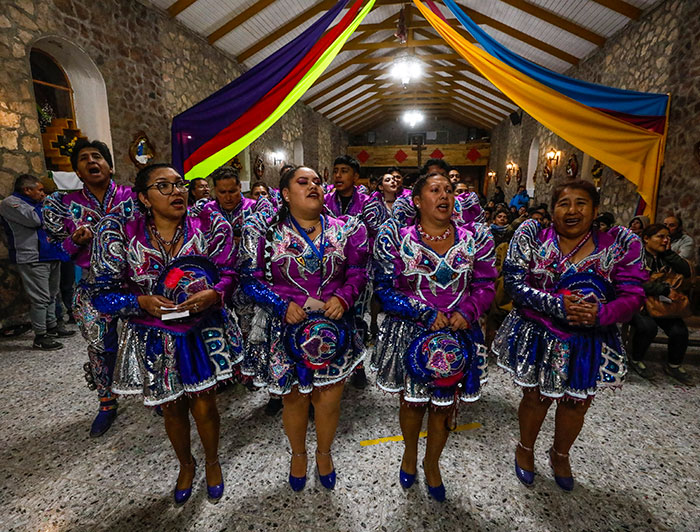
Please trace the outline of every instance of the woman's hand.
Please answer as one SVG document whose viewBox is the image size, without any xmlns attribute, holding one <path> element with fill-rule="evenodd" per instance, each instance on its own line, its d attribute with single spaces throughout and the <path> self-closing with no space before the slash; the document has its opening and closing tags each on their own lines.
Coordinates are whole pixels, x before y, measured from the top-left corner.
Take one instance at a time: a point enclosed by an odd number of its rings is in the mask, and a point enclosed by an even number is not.
<svg viewBox="0 0 700 532">
<path fill-rule="evenodd" d="M 170 300 L 162 296 L 156 295 L 140 295 L 137 299 L 140 307 L 149 314 L 157 318 L 161 318 L 164 312 L 160 307 L 170 308 L 174 308 L 175 304 Z"/>
<path fill-rule="evenodd" d="M 285 317 L 285 322 L 291 325 L 299 323 L 304 320 L 307 316 L 306 312 L 296 303 L 293 300 L 289 305 L 286 312 Z"/>
<path fill-rule="evenodd" d="M 215 289 L 207 289 L 196 293 L 191 296 L 177 307 L 177 311 L 188 311 L 192 314 L 203 312 L 210 307 L 217 304 L 221 301 L 219 294 Z"/>
<path fill-rule="evenodd" d="M 599 304 L 593 303 L 582 302 L 576 303 L 572 303 L 569 310 L 567 312 L 567 318 L 570 325 L 575 326 L 593 326 L 597 323 L 598 305 Z"/>
<path fill-rule="evenodd" d="M 80 246 L 84 245 L 88 243 L 92 240 L 93 234 L 89 227 L 83 226 L 74 231 L 71 235 L 71 239 L 75 244 Z"/>
<path fill-rule="evenodd" d="M 453 331 L 468 329 L 470 328 L 470 325 L 464 317 L 460 312 L 454 312 L 450 315 L 449 322 L 450 326 Z"/>
<path fill-rule="evenodd" d="M 324 306 L 321 309 L 325 311 L 324 316 L 330 319 L 336 320 L 341 319 L 345 311 L 345 308 L 339 298 L 333 295 L 329 300 L 325 302 Z"/>
<path fill-rule="evenodd" d="M 445 314 L 441 311 L 438 311 L 438 313 L 430 328 L 431 331 L 436 331 L 448 327 L 449 321 Z"/>
</svg>

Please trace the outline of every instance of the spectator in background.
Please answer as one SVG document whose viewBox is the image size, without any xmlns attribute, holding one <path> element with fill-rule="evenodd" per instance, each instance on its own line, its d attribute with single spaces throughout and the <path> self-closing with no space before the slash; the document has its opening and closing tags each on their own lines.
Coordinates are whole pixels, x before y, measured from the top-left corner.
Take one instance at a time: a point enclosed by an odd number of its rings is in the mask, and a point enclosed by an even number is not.
<svg viewBox="0 0 700 532">
<path fill-rule="evenodd" d="M 516 208 L 518 211 L 523 207 L 527 208 L 529 205 L 530 198 L 526 190 L 525 186 L 520 185 L 518 188 L 517 194 L 512 198 L 509 205 Z"/>
<path fill-rule="evenodd" d="M 448 174 L 449 179 L 453 186 L 453 187 L 457 187 L 458 184 L 462 182 L 461 176 L 460 172 L 456 169 L 451 169 Z"/>
<path fill-rule="evenodd" d="M 615 219 L 613 214 L 609 212 L 603 212 L 595 219 L 595 223 L 596 223 L 600 231 L 607 232 L 615 225 Z"/>
<path fill-rule="evenodd" d="M 195 178 L 189 181 L 188 188 L 189 192 L 188 197 L 189 204 L 191 205 L 204 198 L 210 198 L 210 188 L 208 183 L 205 178 Z"/>
<path fill-rule="evenodd" d="M 256 201 L 262 196 L 268 196 L 268 198 L 270 194 L 269 192 L 269 188 L 266 183 L 262 181 L 258 181 L 253 184 L 251 191 L 251 199 L 256 200 Z"/>
<path fill-rule="evenodd" d="M 683 319 L 679 317 L 653 317 L 644 309 L 633 316 L 631 323 L 634 329 L 632 343 L 631 366 L 643 378 L 648 379 L 652 377 L 652 372 L 643 360 L 660 326 L 668 336 L 668 357 L 664 369 L 666 373 L 683 384 L 693 386 L 693 381 L 682 366 L 688 344 L 689 334 L 688 329 Z M 662 224 L 652 224 L 644 229 L 642 236 L 644 247 L 644 263 L 652 278 L 643 285 L 645 297 L 671 297 L 672 287 L 656 274 L 677 273 L 686 278 L 691 276 L 690 264 L 670 248 L 671 237 L 668 229 Z"/>
<path fill-rule="evenodd" d="M 421 172 L 421 175 L 429 175 L 432 173 L 439 173 L 443 176 L 448 177 L 451 170 L 450 166 L 445 160 L 441 159 L 429 159 L 425 164 Z"/>
<path fill-rule="evenodd" d="M 683 223 L 681 218 L 677 215 L 666 216 L 663 223 L 669 230 L 671 242 L 670 248 L 684 259 L 691 262 L 694 262 L 695 256 L 695 244 L 693 238 L 683 232 Z"/>
<path fill-rule="evenodd" d="M 628 226 L 631 231 L 638 236 L 641 236 L 642 231 L 649 225 L 650 221 L 648 217 L 639 215 L 641 216 L 636 216 L 631 219 Z"/>
<path fill-rule="evenodd" d="M 500 186 L 496 186 L 495 188 L 495 192 L 492 198 L 493 203 L 496 205 L 500 204 L 505 203 L 505 194 L 503 190 Z"/>
<path fill-rule="evenodd" d="M 55 339 L 74 335 L 76 331 L 68 331 L 58 320 L 56 314 L 56 300 L 60 293 L 60 250 L 50 242 L 42 226 L 43 220 L 41 210 L 45 196 L 43 184 L 34 176 L 22 173 L 15 181 L 13 194 L 0 203 L 0 211 L 8 238 L 10 258 L 17 266 L 26 293 L 30 303 L 30 317 L 35 335 L 33 347 L 42 350 L 57 350 L 64 346 Z"/>
<path fill-rule="evenodd" d="M 469 192 L 468 186 L 465 183 L 461 182 L 457 182 L 455 186 L 454 193 L 456 196 L 459 195 Z"/>
<path fill-rule="evenodd" d="M 508 210 L 502 206 L 498 206 L 495 210 L 492 216 L 491 232 L 492 232 L 494 239 L 494 246 L 498 247 L 501 243 L 508 242 L 512 236 L 514 231 L 510 225 L 510 219 Z"/>
</svg>

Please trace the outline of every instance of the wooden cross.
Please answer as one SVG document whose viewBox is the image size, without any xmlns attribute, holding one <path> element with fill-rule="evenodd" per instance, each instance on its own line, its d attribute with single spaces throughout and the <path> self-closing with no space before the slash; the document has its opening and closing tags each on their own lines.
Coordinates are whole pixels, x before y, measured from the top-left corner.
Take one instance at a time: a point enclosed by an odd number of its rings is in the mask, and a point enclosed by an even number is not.
<svg viewBox="0 0 700 532">
<path fill-rule="evenodd" d="M 416 142 L 415 146 L 411 148 L 413 149 L 412 150 L 417 152 L 417 165 L 420 169 L 422 166 L 422 151 L 427 149 L 427 146 L 426 146 L 419 142 Z"/>
</svg>

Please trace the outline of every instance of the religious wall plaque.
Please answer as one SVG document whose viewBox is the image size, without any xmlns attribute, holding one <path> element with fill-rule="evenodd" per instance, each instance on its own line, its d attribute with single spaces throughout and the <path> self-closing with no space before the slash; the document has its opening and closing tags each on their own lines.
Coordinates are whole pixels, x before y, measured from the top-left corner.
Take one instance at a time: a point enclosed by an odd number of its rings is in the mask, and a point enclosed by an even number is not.
<svg viewBox="0 0 700 532">
<path fill-rule="evenodd" d="M 569 157 L 567 162 L 566 169 L 566 173 L 567 177 L 574 179 L 577 177 L 579 167 L 577 157 L 575 153 Z"/>
<path fill-rule="evenodd" d="M 140 169 L 149 164 L 156 157 L 156 150 L 144 131 L 138 131 L 129 147 L 129 157 L 136 167 Z"/>
<path fill-rule="evenodd" d="M 265 166 L 261 156 L 259 155 L 258 155 L 255 161 L 254 166 L 254 172 L 256 176 L 260 179 L 262 179 L 265 170 Z"/>
</svg>

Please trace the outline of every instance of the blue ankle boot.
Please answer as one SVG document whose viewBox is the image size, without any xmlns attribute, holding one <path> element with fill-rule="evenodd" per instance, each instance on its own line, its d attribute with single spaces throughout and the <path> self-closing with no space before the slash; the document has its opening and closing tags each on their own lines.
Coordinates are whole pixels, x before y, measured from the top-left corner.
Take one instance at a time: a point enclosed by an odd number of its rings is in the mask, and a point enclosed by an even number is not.
<svg viewBox="0 0 700 532">
<path fill-rule="evenodd" d="M 101 401 L 100 409 L 91 426 L 90 433 L 90 437 L 98 437 L 104 434 L 112 425 L 117 415 L 117 403 L 115 399 L 108 401 Z"/>
</svg>

